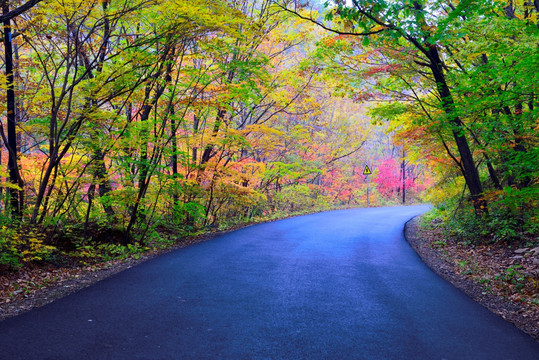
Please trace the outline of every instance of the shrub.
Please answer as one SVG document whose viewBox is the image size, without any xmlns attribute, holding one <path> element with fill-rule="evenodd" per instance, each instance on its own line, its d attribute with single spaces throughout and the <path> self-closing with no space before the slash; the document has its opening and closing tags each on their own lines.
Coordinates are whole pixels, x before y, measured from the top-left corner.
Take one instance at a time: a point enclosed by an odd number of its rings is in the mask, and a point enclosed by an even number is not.
<svg viewBox="0 0 539 360">
<path fill-rule="evenodd" d="M 46 259 L 56 251 L 56 247 L 45 244 L 45 234 L 36 229 L 24 227 L 16 229 L 10 228 L 3 226 L 0 231 L 0 265 L 11 269 L 15 269 L 21 266 L 23 262 L 41 261 Z"/>
</svg>

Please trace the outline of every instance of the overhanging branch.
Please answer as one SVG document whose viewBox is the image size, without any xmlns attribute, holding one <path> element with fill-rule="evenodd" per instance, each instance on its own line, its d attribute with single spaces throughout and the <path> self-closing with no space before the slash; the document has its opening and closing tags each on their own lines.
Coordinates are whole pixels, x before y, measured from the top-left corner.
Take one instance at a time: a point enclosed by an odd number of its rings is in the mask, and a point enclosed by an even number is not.
<svg viewBox="0 0 539 360">
<path fill-rule="evenodd" d="M 296 11 L 289 9 L 279 4 L 275 4 L 285 11 L 293 14 L 303 20 L 309 21 L 310 22 L 326 30 L 340 35 L 359 36 L 365 36 L 378 34 L 386 30 L 386 28 L 365 32 L 351 32 L 341 31 L 328 27 L 323 24 L 309 17 L 304 16 L 300 14 Z"/>
<path fill-rule="evenodd" d="M 362 141 L 360 145 L 351 151 L 340 156 L 334 158 L 327 162 L 326 161 L 326 165 L 328 165 L 336 161 L 351 155 L 360 150 L 363 145 L 364 145 L 366 141 Z"/>
<path fill-rule="evenodd" d="M 0 22 L 3 22 L 7 20 L 10 20 L 15 17 L 25 12 L 43 0 L 29 0 L 24 4 L 15 9 L 8 12 L 0 16 Z M 9 0 L 5 0 L 1 2 L 3 3 Z"/>
</svg>

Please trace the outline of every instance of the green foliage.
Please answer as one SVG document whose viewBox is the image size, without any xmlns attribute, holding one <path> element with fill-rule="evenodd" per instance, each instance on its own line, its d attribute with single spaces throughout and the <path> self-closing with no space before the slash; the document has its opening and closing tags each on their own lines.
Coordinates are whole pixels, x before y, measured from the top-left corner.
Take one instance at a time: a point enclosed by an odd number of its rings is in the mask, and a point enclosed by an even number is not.
<svg viewBox="0 0 539 360">
<path fill-rule="evenodd" d="M 109 261 L 115 259 L 125 259 L 131 257 L 137 259 L 146 251 L 150 248 L 141 245 L 138 243 L 133 244 L 129 244 L 125 245 L 117 244 L 101 244 L 95 247 L 95 255 L 92 257 L 99 257 L 105 261 Z"/>
<path fill-rule="evenodd" d="M 427 226 L 445 226 L 447 231 L 459 241 L 466 243 L 491 243 L 504 242 L 509 244 L 514 243 L 519 243 L 534 236 L 539 230 L 539 216 L 537 206 L 537 188 L 533 186 L 523 189 L 519 189 L 512 187 L 508 187 L 500 191 L 492 191 L 489 196 L 489 207 L 482 217 L 477 217 L 472 206 L 462 201 L 457 197 L 448 200 L 427 213 L 423 220 Z"/>
<path fill-rule="evenodd" d="M 526 279 L 524 274 L 519 270 L 523 267 L 520 265 L 511 265 L 506 269 L 505 273 L 499 275 L 494 278 L 499 283 L 501 287 L 505 287 L 505 283 L 509 283 L 515 286 L 515 290 L 520 293 L 525 286 Z"/>
<path fill-rule="evenodd" d="M 432 243 L 432 245 L 439 249 L 443 249 L 443 248 L 448 245 L 447 244 L 445 241 L 441 240 L 437 240 Z"/>
<path fill-rule="evenodd" d="M 14 39 L 24 55 L 17 72 L 25 82 L 16 84 L 19 101 L 28 120 L 21 121 L 19 137 L 24 144 L 19 167 L 25 180 L 26 208 L 23 213 L 21 229 L 29 223 L 41 226 L 48 237 L 36 243 L 18 243 L 16 235 L 2 238 L 2 263 L 14 268 L 26 260 L 84 263 L 136 256 L 146 247 L 169 247 L 180 236 L 194 234 L 207 229 L 224 228 L 266 218 L 323 209 L 343 203 L 342 197 L 333 197 L 347 180 L 324 179 L 323 165 L 330 162 L 333 168 L 350 167 L 351 148 L 360 148 L 363 128 L 358 125 L 359 117 L 351 118 L 343 112 L 335 118 L 325 107 L 331 96 L 318 90 L 325 80 L 316 76 L 311 66 L 294 58 L 297 53 L 308 57 L 317 32 L 279 12 L 267 11 L 269 3 L 215 1 L 210 5 L 206 0 L 95 2 L 75 1 L 44 3 L 28 12 L 15 25 L 28 36 Z M 346 188 L 349 203 L 362 193 L 351 185 Z M 80 46 L 72 47 L 73 35 L 67 29 L 76 29 Z M 56 245 L 56 250 L 46 247 L 45 242 Z"/>
<path fill-rule="evenodd" d="M 444 204 L 440 204 L 422 215 L 420 220 L 421 222 L 420 224 L 422 228 L 433 229 L 441 227 L 448 218 L 447 206 Z"/>
<path fill-rule="evenodd" d="M 0 230 L 0 266 L 4 266 L 10 269 L 15 269 L 21 266 L 26 262 L 33 262 L 47 260 L 56 250 L 55 246 L 46 245 L 45 235 L 37 229 L 29 228 L 10 228 L 3 226 Z"/>
<path fill-rule="evenodd" d="M 317 191 L 305 184 L 298 184 L 296 185 L 291 185 L 284 188 L 273 197 L 273 203 L 275 207 L 283 210 L 296 211 L 312 209 L 329 209 L 329 200 L 327 197 L 319 195 Z"/>
<path fill-rule="evenodd" d="M 206 219 L 205 208 L 202 204 L 194 201 L 188 201 L 187 203 L 183 202 L 178 202 L 172 205 L 172 212 L 170 215 L 170 222 L 168 223 L 162 222 L 166 225 L 177 231 L 182 235 L 189 234 L 196 230 L 199 225 Z"/>
<path fill-rule="evenodd" d="M 5 229 L 3 229 L 0 236 L 0 267 L 6 267 L 9 269 L 15 269 L 21 266 L 21 260 L 22 256 L 11 236 L 7 236 Z"/>
</svg>

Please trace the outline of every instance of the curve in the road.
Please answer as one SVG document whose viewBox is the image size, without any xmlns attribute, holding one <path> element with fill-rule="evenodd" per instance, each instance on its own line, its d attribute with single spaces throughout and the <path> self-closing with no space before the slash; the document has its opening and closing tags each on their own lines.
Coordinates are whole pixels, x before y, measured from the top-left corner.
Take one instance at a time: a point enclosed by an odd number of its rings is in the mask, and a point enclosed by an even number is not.
<svg viewBox="0 0 539 360">
<path fill-rule="evenodd" d="M 428 269 L 403 239 L 403 224 L 410 218 L 426 210 L 424 206 L 358 209 L 322 213 L 248 227 L 206 242 L 175 251 L 142 264 L 56 302 L 0 323 L 0 359 L 307 359 L 539 359 L 539 345 L 530 337 L 482 307 Z"/>
</svg>

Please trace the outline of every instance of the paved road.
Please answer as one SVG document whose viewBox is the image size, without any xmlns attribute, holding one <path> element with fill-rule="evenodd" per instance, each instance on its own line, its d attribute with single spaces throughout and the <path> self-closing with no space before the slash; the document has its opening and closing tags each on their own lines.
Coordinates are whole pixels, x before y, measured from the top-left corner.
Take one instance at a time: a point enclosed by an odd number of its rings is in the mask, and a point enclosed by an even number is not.
<svg viewBox="0 0 539 360">
<path fill-rule="evenodd" d="M 194 246 L 176 251 L 144 263 L 49 305 L 0 323 L 0 359 L 130 359 L 408 359 L 539 359 L 539 344 L 510 324 L 481 307 L 429 270 L 404 240 L 402 232 L 405 221 L 424 211 L 426 207 L 362 209 L 328 212 L 249 227 Z"/>
</svg>

